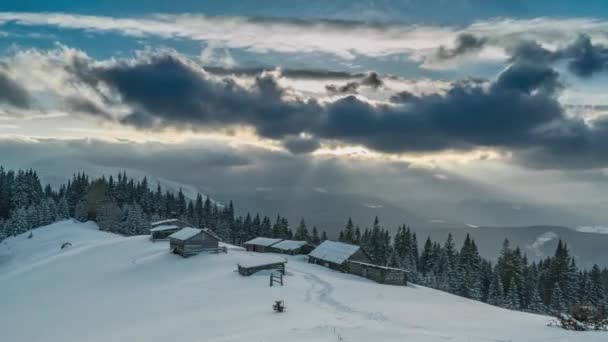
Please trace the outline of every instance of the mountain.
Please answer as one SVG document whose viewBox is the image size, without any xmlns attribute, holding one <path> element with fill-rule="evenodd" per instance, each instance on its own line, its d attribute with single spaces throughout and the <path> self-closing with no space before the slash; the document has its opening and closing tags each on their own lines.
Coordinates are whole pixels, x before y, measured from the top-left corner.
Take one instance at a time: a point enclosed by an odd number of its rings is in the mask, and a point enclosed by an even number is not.
<svg viewBox="0 0 608 342">
<path fill-rule="evenodd" d="M 166 243 L 151 243 L 147 236 L 124 237 L 99 231 L 95 224 L 66 221 L 33 230 L 32 239 L 26 233 L 0 243 L 0 290 L 3 300 L 0 310 L 0 329 L 3 340 L 59 342 L 74 341 L 104 342 L 123 341 L 278 341 L 497 341 L 605 341 L 605 333 L 580 333 L 547 326 L 551 317 L 506 310 L 415 285 L 404 287 L 377 284 L 368 280 L 307 263 L 304 256 L 288 256 L 287 273 L 284 286 L 268 287 L 268 272 L 244 278 L 235 272 L 237 263 L 285 256 L 251 253 L 230 245 L 228 254 L 201 254 L 187 259 L 171 254 Z M 284 300 L 287 308 L 285 313 L 273 313 L 272 306 L 275 300 Z M 61 249 L 64 242 L 70 242 L 72 246 Z"/>
</svg>

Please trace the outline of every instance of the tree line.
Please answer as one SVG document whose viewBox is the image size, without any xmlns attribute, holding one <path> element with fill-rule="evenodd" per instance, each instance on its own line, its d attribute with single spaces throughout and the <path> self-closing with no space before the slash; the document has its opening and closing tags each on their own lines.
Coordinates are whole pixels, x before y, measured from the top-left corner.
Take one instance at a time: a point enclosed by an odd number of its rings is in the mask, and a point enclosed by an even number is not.
<svg viewBox="0 0 608 342">
<path fill-rule="evenodd" d="M 595 265 L 589 270 L 579 268 L 566 243 L 559 241 L 554 255 L 537 262 L 530 262 L 520 248 L 511 246 L 508 239 L 505 239 L 497 261 L 493 262 L 480 256 L 475 240 L 468 235 L 458 249 L 450 233 L 442 244 L 427 237 L 420 251 L 416 233 L 406 226 L 401 226 L 393 236 L 380 225 L 377 217 L 371 227 L 362 230 L 349 219 L 345 227 L 339 234 L 339 241 L 359 245 L 369 254 L 375 264 L 401 268 L 409 271 L 408 276 L 412 282 L 490 304 L 515 310 L 547 314 L 569 313 L 572 308 L 584 306 L 591 307 L 605 317 L 608 312 L 608 269 Z"/>
<path fill-rule="evenodd" d="M 608 309 L 608 270 L 595 265 L 589 270 L 580 269 L 565 243 L 559 241 L 554 256 L 531 263 L 519 247 L 512 247 L 506 239 L 495 263 L 480 256 L 474 240 L 468 235 L 459 249 L 450 234 L 442 244 L 427 238 L 423 244 L 419 243 L 415 232 L 405 225 L 398 228 L 394 235 L 382 227 L 377 217 L 370 228 L 360 229 L 350 218 L 339 234 L 338 241 L 359 245 L 370 255 L 374 263 L 409 270 L 409 281 L 509 309 L 541 313 L 566 312 L 575 305 L 588 305 L 605 313 Z M 258 236 L 309 241 L 316 245 L 327 239 L 327 233 L 315 227 L 309 230 L 303 218 L 293 230 L 286 218 L 279 215 L 274 219 L 260 214 L 236 216 L 232 201 L 223 205 L 199 194 L 193 199 L 188 198 L 181 189 L 173 192 L 158 185 L 151 187 L 146 178 L 139 180 L 128 177 L 125 172 L 112 176 L 92 179 L 84 173 L 75 174 L 68 182 L 55 189 L 47 184 L 44 188 L 35 170 L 6 170 L 0 166 L 0 240 L 64 219 L 72 218 L 82 221 L 93 220 L 104 230 L 128 236 L 147 234 L 151 222 L 169 218 L 179 218 L 197 227 L 210 227 L 227 242 L 237 245 Z"/>
</svg>

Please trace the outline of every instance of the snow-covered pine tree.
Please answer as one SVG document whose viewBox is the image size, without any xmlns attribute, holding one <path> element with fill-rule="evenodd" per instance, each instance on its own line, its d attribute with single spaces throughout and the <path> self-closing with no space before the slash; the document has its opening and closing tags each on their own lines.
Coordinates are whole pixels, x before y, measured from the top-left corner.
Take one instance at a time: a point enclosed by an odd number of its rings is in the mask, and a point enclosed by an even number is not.
<svg viewBox="0 0 608 342">
<path fill-rule="evenodd" d="M 567 307 L 565 302 L 563 293 L 558 283 L 557 282 L 553 288 L 553 291 L 551 297 L 551 309 L 556 313 L 563 313 L 567 312 Z"/>
<path fill-rule="evenodd" d="M 507 290 L 506 301 L 506 306 L 511 309 L 514 310 L 521 310 L 520 290 L 517 285 L 515 279 L 516 278 L 511 278 L 511 281 Z"/>
<path fill-rule="evenodd" d="M 62 220 L 67 219 L 70 217 L 69 212 L 69 208 L 67 200 L 65 196 L 62 196 L 57 203 L 57 208 L 55 214 L 55 221 L 59 221 Z"/>
</svg>

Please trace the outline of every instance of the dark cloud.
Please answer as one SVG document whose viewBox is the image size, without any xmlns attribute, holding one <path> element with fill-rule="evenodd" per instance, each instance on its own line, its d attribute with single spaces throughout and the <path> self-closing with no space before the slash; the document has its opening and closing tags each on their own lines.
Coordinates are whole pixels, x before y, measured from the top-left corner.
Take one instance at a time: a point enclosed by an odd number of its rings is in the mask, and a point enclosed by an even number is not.
<svg viewBox="0 0 608 342">
<path fill-rule="evenodd" d="M 407 91 L 402 91 L 393 95 L 389 98 L 390 102 L 397 103 L 407 103 L 415 101 L 418 97 L 412 93 Z"/>
<path fill-rule="evenodd" d="M 328 93 L 333 94 L 357 94 L 358 90 L 361 86 L 368 87 L 373 89 L 377 89 L 383 86 L 384 82 L 377 73 L 371 72 L 361 79 L 362 80 L 349 82 L 343 85 L 333 85 L 335 84 L 326 85 L 325 87 Z"/>
<path fill-rule="evenodd" d="M 602 72 L 608 69 L 608 47 L 597 44 L 593 44 L 590 37 L 586 35 L 580 35 L 574 42 L 562 48 L 557 49 L 553 51 L 546 49 L 536 42 L 532 41 L 523 41 L 510 48 L 511 60 L 516 62 L 523 61 L 528 63 L 545 64 L 554 63 L 560 61 L 566 61 L 571 72 L 581 77 L 589 77 L 597 73 Z"/>
<path fill-rule="evenodd" d="M 376 72 L 370 72 L 367 76 L 363 78 L 360 82 L 361 85 L 370 87 L 376 89 L 382 86 L 383 86 L 384 82 L 383 81 Z"/>
<path fill-rule="evenodd" d="M 470 80 L 455 83 L 443 94 L 414 95 L 403 91 L 391 97 L 392 104 L 373 104 L 351 95 L 328 103 L 296 98 L 285 99 L 286 94 L 272 74 L 264 73 L 255 77 L 252 86 L 242 86 L 229 77 L 221 79 L 211 78 L 198 66 L 174 55 L 154 55 L 136 61 L 118 62 L 100 67 L 84 67 L 87 82 L 94 84 L 102 82 L 116 92 L 121 100 L 132 108 L 132 113 L 121 119 L 123 123 L 141 128 L 160 128 L 169 126 L 188 129 L 232 125 L 251 125 L 260 136 L 280 141 L 293 153 L 306 153 L 318 148 L 319 141 L 324 139 L 359 145 L 387 153 L 428 152 L 447 150 L 469 150 L 479 147 L 491 147 L 513 151 L 525 157 L 534 150 L 551 154 L 557 145 L 562 152 L 562 160 L 546 159 L 548 168 L 571 161 L 578 166 L 585 164 L 569 157 L 570 152 L 580 155 L 605 140 L 601 129 L 568 117 L 556 97 L 562 88 L 558 72 L 550 67 L 520 60 L 507 68 L 494 81 Z M 362 80 L 373 86 L 379 84 L 377 75 L 371 74 Z M 310 141 L 301 141 L 300 134 L 314 136 Z M 597 156 L 597 163 L 606 163 L 608 158 Z"/>
<path fill-rule="evenodd" d="M 326 85 L 325 87 L 328 93 L 333 94 L 354 94 L 358 93 L 358 89 L 360 85 L 358 82 L 349 82 L 345 84 L 340 86 L 339 85 L 329 84 L 331 85 Z"/>
<path fill-rule="evenodd" d="M 436 54 L 439 59 L 445 60 L 454 58 L 463 55 L 479 51 L 484 47 L 487 42 L 487 38 L 483 37 L 478 37 L 472 34 L 468 33 L 459 34 L 455 41 L 455 46 L 451 49 L 444 46 L 439 47 Z"/>
<path fill-rule="evenodd" d="M 321 145 L 319 141 L 313 137 L 291 136 L 285 138 L 282 142 L 284 147 L 289 151 L 294 154 L 302 154 L 314 152 L 315 150 L 319 149 Z"/>
<path fill-rule="evenodd" d="M 24 108 L 29 108 L 31 105 L 31 99 L 29 93 L 21 85 L 14 81 L 5 74 L 0 71 L 0 103 L 4 102 L 9 104 L 15 107 Z"/>
</svg>

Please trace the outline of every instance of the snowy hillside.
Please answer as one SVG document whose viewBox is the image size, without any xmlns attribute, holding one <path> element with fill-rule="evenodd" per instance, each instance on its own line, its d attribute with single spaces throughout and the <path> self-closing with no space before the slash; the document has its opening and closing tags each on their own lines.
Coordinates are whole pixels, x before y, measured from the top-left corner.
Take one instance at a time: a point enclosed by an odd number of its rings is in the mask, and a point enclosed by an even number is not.
<svg viewBox="0 0 608 342">
<path fill-rule="evenodd" d="M 152 243 L 144 236 L 127 238 L 99 231 L 94 224 L 67 221 L 34 230 L 32 240 L 26 234 L 0 242 L 0 340 L 15 342 L 93 341 L 98 342 L 121 341 L 221 341 L 550 341 L 607 341 L 606 333 L 575 333 L 545 326 L 551 318 L 505 310 L 418 286 L 399 287 L 377 284 L 361 278 L 332 271 L 306 262 L 303 256 L 289 257 L 284 287 L 269 287 L 267 273 L 244 277 L 235 272 L 237 262 L 250 262 L 258 258 L 278 258 L 283 256 L 249 253 L 235 247 L 230 249 L 228 254 L 203 254 L 186 259 L 170 254 L 166 242 Z M 287 311 L 281 314 L 273 313 L 271 305 L 277 298 L 286 300 Z M 70 242 L 73 246 L 60 250 L 63 242 Z"/>
</svg>

